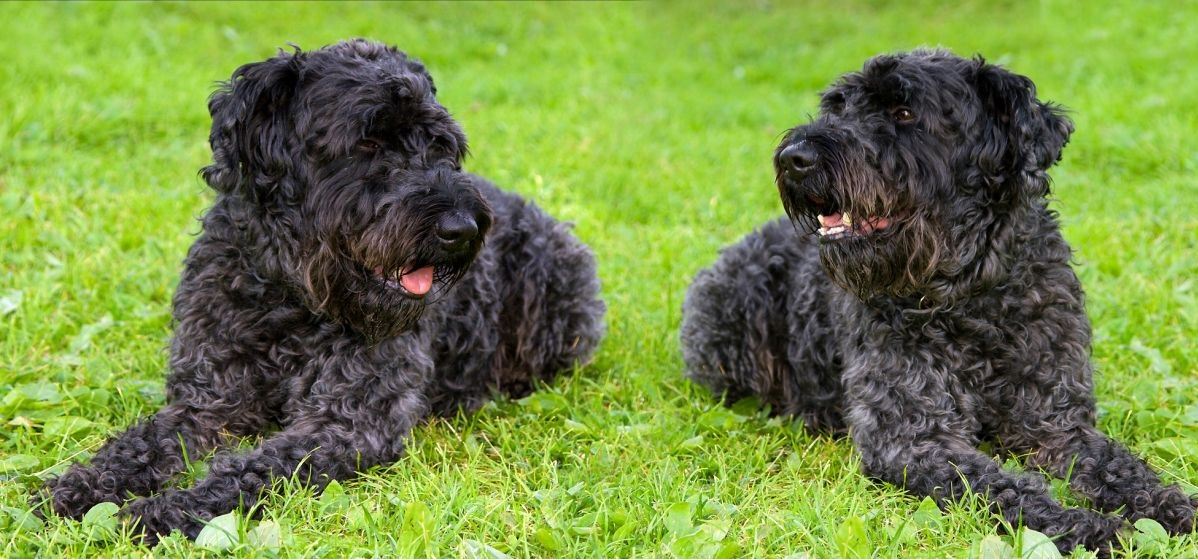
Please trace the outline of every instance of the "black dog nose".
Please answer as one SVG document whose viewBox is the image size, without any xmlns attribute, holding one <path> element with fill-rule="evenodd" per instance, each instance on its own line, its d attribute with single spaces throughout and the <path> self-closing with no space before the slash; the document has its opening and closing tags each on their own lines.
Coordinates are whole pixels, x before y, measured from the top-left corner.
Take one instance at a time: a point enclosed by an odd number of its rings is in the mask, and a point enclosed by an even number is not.
<svg viewBox="0 0 1198 560">
<path fill-rule="evenodd" d="M 818 153 L 807 141 L 801 141 L 800 142 L 792 144 L 783 149 L 779 155 L 780 162 L 786 167 L 786 170 L 799 173 L 805 173 L 811 170 L 815 165 L 818 159 Z"/>
<path fill-rule="evenodd" d="M 439 219 L 435 231 L 437 236 L 446 247 L 452 249 L 460 249 L 475 239 L 479 231 L 478 225 L 475 219 L 463 213 L 457 212 L 452 212 Z"/>
</svg>

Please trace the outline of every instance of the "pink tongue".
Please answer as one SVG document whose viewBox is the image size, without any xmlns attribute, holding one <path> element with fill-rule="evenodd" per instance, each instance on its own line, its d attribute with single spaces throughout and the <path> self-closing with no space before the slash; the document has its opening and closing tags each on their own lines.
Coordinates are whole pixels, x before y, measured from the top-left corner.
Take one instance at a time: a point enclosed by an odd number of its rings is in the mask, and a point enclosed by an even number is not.
<svg viewBox="0 0 1198 560">
<path fill-rule="evenodd" d="M 400 282 L 403 288 L 410 293 L 416 295 L 423 295 L 429 292 L 433 283 L 434 267 L 429 266 L 401 274 Z"/>
<path fill-rule="evenodd" d="M 831 215 L 820 215 L 819 218 L 820 225 L 825 228 L 830 228 L 843 225 L 842 217 L 841 213 L 836 213 Z"/>
</svg>

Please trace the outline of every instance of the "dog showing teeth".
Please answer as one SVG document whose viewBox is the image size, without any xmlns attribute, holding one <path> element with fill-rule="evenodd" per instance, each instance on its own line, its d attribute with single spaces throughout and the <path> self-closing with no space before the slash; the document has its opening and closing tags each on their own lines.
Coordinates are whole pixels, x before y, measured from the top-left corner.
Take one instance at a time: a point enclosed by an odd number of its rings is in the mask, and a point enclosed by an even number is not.
<svg viewBox="0 0 1198 560">
<path fill-rule="evenodd" d="M 821 226 L 817 231 L 818 235 L 822 237 L 827 237 L 841 234 L 852 231 L 851 222 L 848 218 L 849 213 L 840 213 L 842 214 L 819 215 L 818 220 Z"/>
<path fill-rule="evenodd" d="M 1175 484 L 1165 484 L 1148 464 L 1097 428 L 1090 353 L 1091 329 L 1069 249 L 1048 201 L 1048 169 L 1056 163 L 1074 127 L 1060 107 L 1038 100 L 1032 80 L 980 59 L 964 59 L 939 49 L 878 56 L 826 89 L 819 118 L 791 129 L 773 154 L 776 185 L 789 218 L 770 222 L 721 252 L 716 264 L 696 275 L 682 308 L 681 345 L 689 376 L 731 402 L 755 395 L 775 413 L 798 416 L 809 429 L 851 435 L 866 475 L 933 499 L 942 506 L 970 495 L 982 497 L 1005 524 L 1045 532 L 1066 555 L 1079 545 L 1106 555 L 1136 520 L 1153 519 L 1171 534 L 1189 534 L 1194 528 L 1196 500 Z M 1065 506 L 1053 497 L 1038 469 L 1066 479 L 1094 508 Z M 1027 458 L 1029 473 L 1009 469 L 978 445 L 987 438 L 1013 457 Z M 833 210 L 854 206 L 877 213 L 858 216 Z"/>
</svg>

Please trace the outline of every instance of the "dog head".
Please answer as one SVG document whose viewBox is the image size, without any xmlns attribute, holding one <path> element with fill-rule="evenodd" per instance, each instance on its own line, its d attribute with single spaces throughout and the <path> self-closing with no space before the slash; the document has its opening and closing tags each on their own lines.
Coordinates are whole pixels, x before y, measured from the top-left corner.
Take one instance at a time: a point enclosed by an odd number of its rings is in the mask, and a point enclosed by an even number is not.
<svg viewBox="0 0 1198 560">
<path fill-rule="evenodd" d="M 1037 101 L 1033 81 L 977 58 L 970 61 L 940 50 L 918 50 L 910 53 L 878 56 L 866 62 L 862 70 L 844 75 L 822 94 L 819 117 L 789 131 L 774 154 L 776 180 L 786 211 L 796 225 L 819 236 L 821 261 L 834 281 L 860 297 L 917 295 L 937 302 L 996 280 L 1004 269 L 1000 245 L 1013 222 L 1024 218 L 1049 192 L 1047 169 L 1056 163 L 1074 127 L 1058 107 Z"/>
<path fill-rule="evenodd" d="M 292 287 L 314 312 L 325 314 L 375 340 L 410 329 L 429 303 L 462 276 L 478 252 L 493 218 L 472 178 L 460 170 L 467 151 L 466 135 L 436 99 L 434 82 L 421 63 L 394 48 L 362 40 L 351 40 L 310 52 L 281 52 L 271 59 L 241 66 L 210 99 L 212 163 L 201 171 L 206 183 L 237 206 L 260 233 L 251 237 L 247 251 L 260 251 L 265 270 L 257 272 Z"/>
</svg>

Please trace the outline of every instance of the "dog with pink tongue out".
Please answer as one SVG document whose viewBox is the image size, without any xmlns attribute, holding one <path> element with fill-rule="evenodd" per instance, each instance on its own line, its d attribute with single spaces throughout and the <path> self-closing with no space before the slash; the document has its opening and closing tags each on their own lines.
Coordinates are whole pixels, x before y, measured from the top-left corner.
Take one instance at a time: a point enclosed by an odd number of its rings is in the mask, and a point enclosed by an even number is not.
<svg viewBox="0 0 1198 560">
<path fill-rule="evenodd" d="M 50 481 L 34 499 L 59 515 L 79 518 L 100 501 L 122 504 L 121 515 L 150 544 L 175 529 L 194 539 L 207 521 L 240 506 L 251 512 L 275 479 L 290 478 L 316 487 L 401 458 L 412 428 L 430 416 L 474 410 L 496 392 L 519 398 L 539 383 L 589 360 L 603 334 L 603 310 L 593 255 L 568 229 L 534 204 L 461 170 L 467 151 L 465 134 L 437 99 L 433 80 L 421 63 L 391 46 L 355 39 L 311 52 L 288 52 L 240 67 L 210 100 L 212 163 L 201 173 L 216 195 L 187 258 L 174 299 L 174 329 L 164 407 L 104 444 L 90 459 Z M 176 485 L 187 463 L 220 448 L 205 475 L 192 486 Z M 264 436 L 254 449 L 227 448 L 233 437 Z"/>
</svg>

